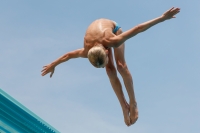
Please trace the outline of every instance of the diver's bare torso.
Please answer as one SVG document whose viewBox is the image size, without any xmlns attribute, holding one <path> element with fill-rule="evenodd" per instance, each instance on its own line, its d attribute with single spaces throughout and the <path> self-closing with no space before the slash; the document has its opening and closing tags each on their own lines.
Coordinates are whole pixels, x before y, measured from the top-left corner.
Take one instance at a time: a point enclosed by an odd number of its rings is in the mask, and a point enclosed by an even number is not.
<svg viewBox="0 0 200 133">
<path fill-rule="evenodd" d="M 105 19 L 99 19 L 90 24 L 85 34 L 84 41 L 84 48 L 88 50 L 94 46 L 100 44 L 101 44 L 106 48 L 107 48 L 103 42 L 104 39 L 107 38 L 112 37 L 115 35 L 112 32 L 115 26 L 115 22 L 111 20 Z"/>
</svg>

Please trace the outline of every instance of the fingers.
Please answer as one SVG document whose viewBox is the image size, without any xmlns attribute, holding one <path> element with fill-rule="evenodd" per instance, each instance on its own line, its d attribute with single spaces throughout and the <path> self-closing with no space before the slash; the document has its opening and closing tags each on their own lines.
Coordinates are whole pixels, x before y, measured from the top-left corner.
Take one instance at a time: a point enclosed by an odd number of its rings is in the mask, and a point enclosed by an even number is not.
<svg viewBox="0 0 200 133">
<path fill-rule="evenodd" d="M 167 11 L 171 11 L 180 10 L 180 8 L 178 8 L 173 7 Z"/>
<path fill-rule="evenodd" d="M 180 8 L 174 8 L 176 9 L 172 10 L 173 13 L 177 13 L 180 12 Z"/>
<path fill-rule="evenodd" d="M 47 69 L 44 69 L 40 72 L 43 72 Z"/>
<path fill-rule="evenodd" d="M 172 15 L 173 13 L 173 17 L 171 18 L 177 18 L 174 16 L 180 12 L 180 8 L 176 8 L 173 12 Z"/>
<path fill-rule="evenodd" d="M 44 76 L 50 72 L 45 71 L 40 75 Z M 53 74 L 50 75 L 50 76 L 51 77 Z"/>
<path fill-rule="evenodd" d="M 42 72 L 41 70 L 42 74 L 40 75 L 44 76 L 50 72 L 51 72 L 50 77 L 51 78 L 52 77 L 54 73 L 54 69 L 50 69 L 46 67 L 48 66 L 44 66 Z"/>
<path fill-rule="evenodd" d="M 176 10 L 178 11 L 175 11 L 174 15 L 178 14 L 180 11 L 181 10 Z"/>
<path fill-rule="evenodd" d="M 44 76 L 48 73 L 49 73 L 47 70 L 47 66 L 49 65 L 45 65 L 44 67 L 43 65 L 43 70 L 41 72 L 43 73 L 40 75 Z"/>
<path fill-rule="evenodd" d="M 165 12 L 165 14 L 170 12 L 175 8 L 173 7 L 171 8 Z"/>
<path fill-rule="evenodd" d="M 180 12 L 180 8 L 177 8 L 173 7 L 171 8 L 166 12 L 174 12 L 172 13 L 176 12 Z"/>
<path fill-rule="evenodd" d="M 46 66 L 48 65 L 44 66 L 42 67 L 44 68 L 48 67 Z"/>
<path fill-rule="evenodd" d="M 174 16 L 180 12 L 180 8 L 177 8 L 174 7 L 170 8 L 166 13 L 165 11 L 164 15 L 166 19 L 177 18 Z"/>
<path fill-rule="evenodd" d="M 173 6 L 172 8 L 167 11 L 171 11 L 175 8 Z"/>
<path fill-rule="evenodd" d="M 43 76 L 44 76 L 48 73 L 46 71 L 41 74 Z"/>
<path fill-rule="evenodd" d="M 46 68 L 44 68 L 41 72 L 43 73 L 41 75 L 43 76 L 47 74 L 48 73 Z"/>
<path fill-rule="evenodd" d="M 54 73 L 54 70 L 53 70 L 50 75 L 50 79 Z"/>
<path fill-rule="evenodd" d="M 43 66 L 43 70 L 41 72 L 45 71 L 47 66 Z"/>
<path fill-rule="evenodd" d="M 176 8 L 170 11 L 174 14 L 178 14 L 176 13 L 180 12 L 180 8 Z"/>
</svg>

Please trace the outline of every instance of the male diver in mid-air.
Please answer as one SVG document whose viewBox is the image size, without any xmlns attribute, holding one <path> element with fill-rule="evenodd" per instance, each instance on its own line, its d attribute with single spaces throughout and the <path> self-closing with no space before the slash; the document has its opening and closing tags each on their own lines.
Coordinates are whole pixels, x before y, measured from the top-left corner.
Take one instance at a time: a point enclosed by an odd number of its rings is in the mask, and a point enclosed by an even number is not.
<svg viewBox="0 0 200 133">
<path fill-rule="evenodd" d="M 159 23 L 172 18 L 175 18 L 175 15 L 180 12 L 180 8 L 175 8 L 173 7 L 167 11 L 161 16 L 146 22 L 140 24 L 124 32 L 122 30 L 117 23 L 111 20 L 105 19 L 99 19 L 90 24 L 85 34 L 84 41 L 84 47 L 67 53 L 51 63 L 43 67 L 42 76 L 46 75 L 46 74 L 50 73 L 51 78 L 53 74 L 56 66 L 70 59 L 81 57 L 88 58 L 90 62 L 94 67 L 99 68 L 105 68 L 111 84 L 114 91 L 118 99 L 122 109 L 124 117 L 125 125 L 129 126 L 135 123 L 138 118 L 138 113 L 137 104 L 134 92 L 133 82 L 131 74 L 127 66 L 124 55 L 125 49 L 124 42 L 134 36 L 141 32 L 142 32 Z M 129 97 L 129 104 L 126 100 L 122 90 L 122 86 L 119 79 L 117 75 L 117 69 L 122 77 Z M 114 53 L 115 54 L 111 53 L 113 48 Z M 116 68 L 114 62 L 114 58 L 116 63 Z"/>
</svg>

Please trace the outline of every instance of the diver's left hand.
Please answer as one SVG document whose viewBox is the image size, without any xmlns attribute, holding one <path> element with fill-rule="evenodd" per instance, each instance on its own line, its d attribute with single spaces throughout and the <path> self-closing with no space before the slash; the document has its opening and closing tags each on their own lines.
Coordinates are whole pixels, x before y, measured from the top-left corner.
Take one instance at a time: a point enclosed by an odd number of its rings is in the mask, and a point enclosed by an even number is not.
<svg viewBox="0 0 200 133">
<path fill-rule="evenodd" d="M 163 19 L 166 20 L 173 18 L 176 18 L 175 15 L 180 12 L 180 8 L 178 8 L 172 7 L 172 8 L 165 12 L 162 16 Z"/>
</svg>

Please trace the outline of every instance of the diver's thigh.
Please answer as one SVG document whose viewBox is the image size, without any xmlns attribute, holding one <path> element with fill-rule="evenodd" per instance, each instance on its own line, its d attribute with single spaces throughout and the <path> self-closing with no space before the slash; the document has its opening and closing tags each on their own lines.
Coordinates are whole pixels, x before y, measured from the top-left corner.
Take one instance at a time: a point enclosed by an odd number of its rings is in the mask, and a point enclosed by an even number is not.
<svg viewBox="0 0 200 133">
<path fill-rule="evenodd" d="M 109 60 L 107 65 L 105 66 L 108 67 L 114 67 L 113 57 L 112 50 L 110 47 L 108 50 L 108 56 Z"/>
<path fill-rule="evenodd" d="M 114 48 L 114 53 L 116 64 L 119 62 L 121 63 L 125 63 L 125 46 L 123 43 L 122 45 L 118 46 L 120 47 Z"/>
<path fill-rule="evenodd" d="M 118 63 L 119 60 L 121 63 L 125 63 L 125 44 L 124 43 L 119 46 L 120 47 L 114 48 L 114 54 L 116 63 Z M 116 33 L 116 35 L 121 35 L 119 34 L 123 33 L 122 29 L 120 28 Z"/>
</svg>

